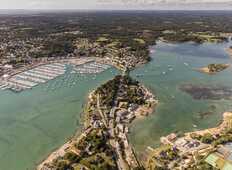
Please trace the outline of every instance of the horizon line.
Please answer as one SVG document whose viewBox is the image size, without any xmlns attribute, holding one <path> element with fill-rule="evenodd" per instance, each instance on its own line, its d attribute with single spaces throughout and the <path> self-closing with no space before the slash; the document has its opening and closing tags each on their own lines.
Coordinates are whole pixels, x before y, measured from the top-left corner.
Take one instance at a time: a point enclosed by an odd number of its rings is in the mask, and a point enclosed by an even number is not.
<svg viewBox="0 0 232 170">
<path fill-rule="evenodd" d="M 50 9 L 49 8 L 47 9 L 37 8 L 39 9 L 34 8 L 30 9 L 24 8 L 21 9 L 21 8 L 16 9 L 18 8 L 0 8 L 0 10 L 9 11 L 13 11 L 11 10 L 17 11 L 21 10 L 22 11 L 232 11 L 232 9 L 89 9 L 85 8 L 81 9 L 70 8 Z"/>
</svg>

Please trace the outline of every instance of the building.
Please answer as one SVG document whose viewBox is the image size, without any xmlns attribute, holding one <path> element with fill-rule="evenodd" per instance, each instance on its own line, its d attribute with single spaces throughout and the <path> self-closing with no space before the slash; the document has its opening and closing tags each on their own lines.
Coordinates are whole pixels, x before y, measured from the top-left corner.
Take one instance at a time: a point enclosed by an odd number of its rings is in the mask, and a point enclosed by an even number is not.
<svg viewBox="0 0 232 170">
<path fill-rule="evenodd" d="M 218 148 L 215 152 L 211 153 L 205 160 L 205 162 L 206 162 L 214 167 L 219 169 L 222 170 L 232 170 L 232 143 L 228 143 L 230 144 L 227 144 Z"/>
</svg>

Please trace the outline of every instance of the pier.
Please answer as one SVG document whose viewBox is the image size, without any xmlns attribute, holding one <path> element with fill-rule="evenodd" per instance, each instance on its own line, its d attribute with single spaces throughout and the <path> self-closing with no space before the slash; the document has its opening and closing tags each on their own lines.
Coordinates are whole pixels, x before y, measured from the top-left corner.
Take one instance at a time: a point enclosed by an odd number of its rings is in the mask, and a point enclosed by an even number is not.
<svg viewBox="0 0 232 170">
<path fill-rule="evenodd" d="M 58 77 L 59 76 L 64 75 L 66 71 L 66 65 L 63 63 L 49 63 L 51 64 L 47 64 L 36 66 L 38 67 L 30 68 L 28 69 L 8 77 L 8 78 L 1 81 L 0 85 L 0 89 L 4 90 L 9 89 L 13 91 L 18 92 L 28 89 L 30 89 L 40 84 L 45 83 Z M 89 61 L 91 62 L 83 63 L 84 64 L 74 66 L 72 72 L 70 73 L 81 74 L 97 74 L 102 72 L 110 68 L 111 66 L 94 61 Z M 76 83 L 72 82 L 72 85 Z"/>
<path fill-rule="evenodd" d="M 37 67 L 20 73 L 8 78 L 7 80 L 1 81 L 0 85 L 0 89 L 4 90 L 8 89 L 18 92 L 28 89 L 30 89 L 42 83 L 45 83 L 50 80 L 54 79 L 59 76 L 64 74 L 66 70 L 66 68 L 65 64 L 55 63 L 53 64 L 42 65 Z"/>
</svg>

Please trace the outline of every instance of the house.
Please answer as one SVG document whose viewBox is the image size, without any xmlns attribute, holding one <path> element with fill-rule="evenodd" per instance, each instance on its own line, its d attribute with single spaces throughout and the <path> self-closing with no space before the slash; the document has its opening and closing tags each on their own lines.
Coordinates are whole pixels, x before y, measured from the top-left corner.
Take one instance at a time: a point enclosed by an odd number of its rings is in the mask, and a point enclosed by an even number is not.
<svg viewBox="0 0 232 170">
<path fill-rule="evenodd" d="M 6 69 L 13 69 L 13 66 L 8 64 L 5 64 L 4 67 Z"/>
<path fill-rule="evenodd" d="M 222 170 L 232 170 L 232 143 L 231 143 L 221 146 L 214 152 L 209 155 L 208 156 L 205 160 L 205 162 L 206 162 L 214 167 L 219 169 Z"/>
<path fill-rule="evenodd" d="M 121 108 L 128 108 L 128 102 L 119 102 L 119 103 L 118 107 Z"/>
<path fill-rule="evenodd" d="M 213 153 L 209 155 L 205 160 L 205 162 L 206 162 L 214 167 L 219 169 L 222 170 L 231 170 L 232 168 L 232 164 L 231 162 L 227 160 L 222 157 L 220 156 L 222 155 L 215 153 Z"/>
<path fill-rule="evenodd" d="M 127 118 L 130 122 L 135 119 L 136 115 L 135 117 L 135 114 L 131 113 L 128 115 L 127 114 Z"/>
<path fill-rule="evenodd" d="M 130 112 L 132 112 L 138 109 L 139 106 L 136 104 L 130 104 L 128 110 Z"/>
<path fill-rule="evenodd" d="M 116 114 L 118 115 L 116 116 L 122 117 L 128 115 L 128 111 L 125 109 L 120 109 L 122 110 L 118 110 Z"/>
<path fill-rule="evenodd" d="M 177 137 L 178 136 L 174 133 L 171 134 L 165 137 L 161 137 L 160 139 L 161 143 L 165 144 L 169 144 L 173 145 L 173 144 L 175 141 Z"/>
<path fill-rule="evenodd" d="M 124 132 L 124 125 L 122 124 L 118 124 L 117 127 L 118 128 L 120 132 Z"/>
</svg>

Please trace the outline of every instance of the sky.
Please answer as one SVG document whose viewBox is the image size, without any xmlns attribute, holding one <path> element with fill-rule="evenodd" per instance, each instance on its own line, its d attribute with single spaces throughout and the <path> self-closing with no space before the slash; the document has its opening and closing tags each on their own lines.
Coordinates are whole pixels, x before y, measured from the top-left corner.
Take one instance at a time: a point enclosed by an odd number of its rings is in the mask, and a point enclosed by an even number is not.
<svg viewBox="0 0 232 170">
<path fill-rule="evenodd" d="M 158 10 L 176 10 L 174 9 L 181 10 L 179 9 L 188 10 L 216 10 L 214 9 L 223 10 L 232 10 L 232 0 L 0 0 L 0 9 L 75 9 L 96 10 L 100 10 L 104 9 L 109 10 L 114 10 L 120 9 L 124 10 L 128 9 L 147 10 L 145 9 L 153 10 L 151 9 Z"/>
</svg>

